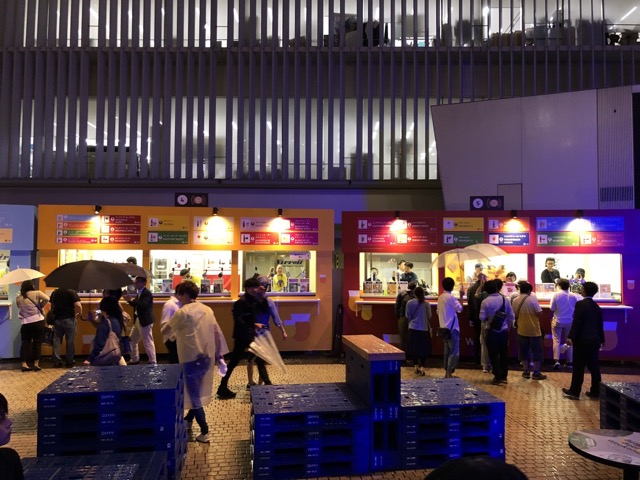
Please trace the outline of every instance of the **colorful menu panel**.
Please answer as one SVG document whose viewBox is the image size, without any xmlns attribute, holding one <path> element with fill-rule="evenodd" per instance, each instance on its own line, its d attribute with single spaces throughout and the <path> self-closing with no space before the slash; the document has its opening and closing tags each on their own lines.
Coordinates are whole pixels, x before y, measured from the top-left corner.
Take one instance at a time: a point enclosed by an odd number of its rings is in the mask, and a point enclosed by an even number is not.
<svg viewBox="0 0 640 480">
<path fill-rule="evenodd" d="M 150 230 L 157 231 L 165 231 L 163 230 L 176 231 L 183 230 L 188 231 L 190 227 L 190 217 L 186 216 L 164 215 L 160 216 L 148 217 L 148 226 Z"/>
<path fill-rule="evenodd" d="M 572 246 L 607 247 L 619 247 L 624 246 L 624 217 L 591 217 L 585 218 L 563 217 L 539 217 L 536 221 L 536 227 L 538 232 L 537 239 L 538 246 Z"/>
<path fill-rule="evenodd" d="M 276 245 L 299 246 L 314 246 L 319 245 L 319 223 L 318 218 L 247 217 L 243 217 L 240 221 L 241 231 L 241 244 L 246 245 Z"/>
<path fill-rule="evenodd" d="M 450 218 L 443 218 L 443 237 L 442 244 L 449 246 L 457 245 L 460 246 L 466 246 L 484 242 L 484 218 L 448 217 Z"/>
<path fill-rule="evenodd" d="M 386 246 L 399 245 L 426 247 L 436 246 L 438 243 L 438 219 L 427 217 L 406 219 L 394 218 L 386 218 L 372 217 L 358 219 L 358 244 L 362 246 L 368 246 L 377 248 Z"/>
<path fill-rule="evenodd" d="M 493 245 L 506 246 L 530 246 L 530 233 L 515 233 L 505 232 L 498 234 L 489 234 L 489 243 Z"/>
<path fill-rule="evenodd" d="M 189 231 L 167 231 L 153 232 L 148 232 L 147 241 L 149 244 L 170 245 L 188 245 Z"/>
<path fill-rule="evenodd" d="M 489 232 L 530 232 L 530 222 L 529 218 L 504 218 L 490 217 L 487 221 L 487 228 Z"/>
<path fill-rule="evenodd" d="M 226 246 L 233 245 L 234 241 L 234 217 L 229 217 L 213 216 L 209 217 L 195 216 L 193 222 L 193 237 L 192 241 L 194 245 L 205 245 L 214 246 L 219 245 Z"/>
<path fill-rule="evenodd" d="M 105 215 L 101 217 L 100 240 L 100 244 L 141 244 L 141 215 Z"/>
<path fill-rule="evenodd" d="M 89 214 L 85 215 L 73 214 L 60 214 L 56 216 L 56 244 L 97 244 L 99 239 L 100 229 L 100 220 L 98 216 Z"/>
<path fill-rule="evenodd" d="M 537 234 L 537 246 L 577 246 L 580 244 L 578 232 L 551 232 L 546 234 Z"/>
</svg>

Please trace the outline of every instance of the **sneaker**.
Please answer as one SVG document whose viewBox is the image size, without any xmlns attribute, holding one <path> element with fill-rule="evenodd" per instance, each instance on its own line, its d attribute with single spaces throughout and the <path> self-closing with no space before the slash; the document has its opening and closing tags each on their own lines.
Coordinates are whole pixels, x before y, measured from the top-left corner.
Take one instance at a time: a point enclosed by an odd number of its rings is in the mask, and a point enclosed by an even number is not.
<svg viewBox="0 0 640 480">
<path fill-rule="evenodd" d="M 492 385 L 501 385 L 502 383 L 500 379 L 494 378 L 490 381 L 491 386 Z"/>
<path fill-rule="evenodd" d="M 590 391 L 586 391 L 585 394 L 588 398 L 595 400 L 599 400 L 599 394 L 595 394 Z"/>
<path fill-rule="evenodd" d="M 553 364 L 553 369 L 557 371 L 558 370 L 560 370 L 561 366 L 562 365 L 558 362 L 555 362 L 554 366 Z"/>
<path fill-rule="evenodd" d="M 503 384 L 508 384 L 508 382 L 507 378 L 504 378 L 500 380 L 500 383 Z"/>
<path fill-rule="evenodd" d="M 543 380 L 547 379 L 547 376 L 539 372 L 536 372 L 530 377 L 534 380 Z"/>
<path fill-rule="evenodd" d="M 486 374 L 491 373 L 491 367 L 483 367 L 483 368 L 482 372 Z"/>
<path fill-rule="evenodd" d="M 206 444 L 210 443 L 210 438 L 208 433 L 206 434 L 201 434 L 196 437 L 196 441 L 202 443 L 206 443 Z"/>
<path fill-rule="evenodd" d="M 568 398 L 574 400 L 579 400 L 579 395 L 574 394 L 567 388 L 562 388 L 562 392 L 563 397 Z"/>
<path fill-rule="evenodd" d="M 532 378 L 531 377 L 531 372 L 526 370 L 522 372 L 522 377 L 526 379 Z"/>
<path fill-rule="evenodd" d="M 226 387 L 219 387 L 216 394 L 217 395 L 219 399 L 232 399 L 236 397 L 236 393 L 233 392 Z"/>
</svg>

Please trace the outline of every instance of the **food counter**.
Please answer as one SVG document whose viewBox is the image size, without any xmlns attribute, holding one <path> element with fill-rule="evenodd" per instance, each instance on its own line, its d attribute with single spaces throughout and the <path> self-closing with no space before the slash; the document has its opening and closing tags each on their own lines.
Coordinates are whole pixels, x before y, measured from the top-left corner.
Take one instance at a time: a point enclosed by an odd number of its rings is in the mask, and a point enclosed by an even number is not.
<svg viewBox="0 0 640 480">
<path fill-rule="evenodd" d="M 343 334 L 372 334 L 396 343 L 398 330 L 394 309 L 396 295 L 400 285 L 398 267 L 401 260 L 415 260 L 413 271 L 418 273 L 418 282 L 432 295 L 427 298 L 432 306 L 432 326 L 437 327 L 436 298 L 442 278 L 449 276 L 456 280 L 455 296 L 461 288 L 465 292 L 473 282 L 475 264 L 482 263 L 482 271 L 489 279 L 498 278 L 505 280 L 507 272 L 515 272 L 517 280 L 526 279 L 531 283 L 543 309 L 542 329 L 545 333 L 545 358 L 552 358 L 549 302 L 556 285 L 543 283 L 542 272 L 551 257 L 560 277 L 568 279 L 578 289 L 578 273 L 586 273 L 586 280 L 598 282 L 600 289 L 596 299 L 603 309 L 606 343 L 600 358 L 611 360 L 638 360 L 637 350 L 633 341 L 640 333 L 640 294 L 635 287 L 635 280 L 640 274 L 640 243 L 636 241 L 640 232 L 640 213 L 630 210 L 582 212 L 578 219 L 574 212 L 546 211 L 518 212 L 516 220 L 505 212 L 343 212 L 344 279 L 343 302 L 349 308 L 345 308 Z M 504 249 L 505 255 L 489 255 L 485 258 L 460 260 L 448 251 L 478 244 L 489 244 Z M 465 309 L 459 317 L 461 330 L 461 356 L 473 356 L 473 330 L 468 321 L 466 302 Z M 442 353 L 442 342 L 435 338 L 432 342 L 434 355 Z M 444 261 L 438 259 L 438 254 L 444 254 Z M 511 344 L 515 357 L 515 340 Z M 376 274 L 375 279 L 369 273 L 373 270 Z"/>
<path fill-rule="evenodd" d="M 178 283 L 188 278 L 200 286 L 199 300 L 212 308 L 230 346 L 232 345 L 232 304 L 241 294 L 244 280 L 257 274 L 264 275 L 272 281 L 269 295 L 276 303 L 289 337 L 286 341 L 274 334 L 276 342 L 283 351 L 331 350 L 332 344 L 332 288 L 330 280 L 333 266 L 334 232 L 332 211 L 295 209 L 248 209 L 189 207 L 148 207 L 102 206 L 97 215 L 93 206 L 40 205 L 39 210 L 38 244 L 43 272 L 48 273 L 61 264 L 83 259 L 98 259 L 120 264 L 131 257 L 150 274 L 148 285 L 154 295 L 154 337 L 158 353 L 166 352 L 160 333 L 161 310 Z M 79 322 L 76 344 L 77 351 L 87 352 L 95 331 L 90 322 Z M 89 310 L 94 311 L 100 299 L 100 292 L 80 293 L 85 318 Z M 280 269 L 285 280 L 275 283 Z M 128 304 L 123 305 L 132 313 Z"/>
</svg>

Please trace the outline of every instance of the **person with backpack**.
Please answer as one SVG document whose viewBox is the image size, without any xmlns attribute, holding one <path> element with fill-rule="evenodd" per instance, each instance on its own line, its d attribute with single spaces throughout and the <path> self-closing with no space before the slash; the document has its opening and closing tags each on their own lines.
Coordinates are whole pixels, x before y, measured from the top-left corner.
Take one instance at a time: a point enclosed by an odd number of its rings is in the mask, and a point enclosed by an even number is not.
<svg viewBox="0 0 640 480">
<path fill-rule="evenodd" d="M 483 324 L 482 328 L 486 330 L 486 341 L 494 377 L 491 381 L 491 385 L 499 385 L 507 383 L 508 370 L 508 341 L 509 329 L 513 326 L 514 320 L 514 313 L 510 302 L 506 300 L 504 296 L 499 293 L 498 284 L 496 280 L 490 280 L 485 283 L 484 289 L 488 295 L 481 303 L 479 318 Z"/>
<path fill-rule="evenodd" d="M 398 322 L 399 348 L 407 353 L 408 329 L 409 320 L 405 317 L 406 306 L 410 299 L 415 298 L 414 291 L 417 285 L 415 282 L 410 282 L 407 287 L 407 290 L 400 292 L 397 296 L 395 304 L 395 312 Z"/>
</svg>

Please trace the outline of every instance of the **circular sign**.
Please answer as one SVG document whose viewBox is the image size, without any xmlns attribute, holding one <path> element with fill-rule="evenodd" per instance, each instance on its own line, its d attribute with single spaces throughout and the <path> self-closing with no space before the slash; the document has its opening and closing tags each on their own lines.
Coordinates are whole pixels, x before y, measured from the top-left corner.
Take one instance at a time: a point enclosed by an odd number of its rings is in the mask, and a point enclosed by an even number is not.
<svg viewBox="0 0 640 480">
<path fill-rule="evenodd" d="M 188 202 L 188 197 L 185 195 L 178 195 L 177 199 L 176 200 L 179 205 L 186 205 Z"/>
</svg>

